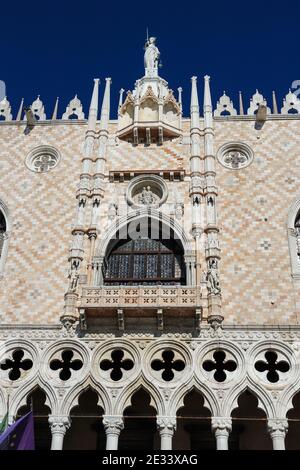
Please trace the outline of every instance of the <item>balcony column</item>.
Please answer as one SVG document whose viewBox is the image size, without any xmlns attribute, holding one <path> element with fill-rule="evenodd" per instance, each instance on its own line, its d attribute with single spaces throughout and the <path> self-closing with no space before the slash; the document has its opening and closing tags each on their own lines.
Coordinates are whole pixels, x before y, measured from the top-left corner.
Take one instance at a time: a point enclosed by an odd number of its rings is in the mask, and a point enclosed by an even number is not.
<svg viewBox="0 0 300 470">
<path fill-rule="evenodd" d="M 69 428 L 71 423 L 69 417 L 65 416 L 61 417 L 54 416 L 50 416 L 48 420 L 50 427 L 52 435 L 51 448 L 51 450 L 63 450 L 63 445 L 64 437 L 66 432 Z"/>
<path fill-rule="evenodd" d="M 176 429 L 176 419 L 174 418 L 162 417 L 157 417 L 157 428 L 158 428 L 161 439 L 161 450 L 172 450 L 172 441 L 174 433 Z"/>
<path fill-rule="evenodd" d="M 275 419 L 269 419 L 268 422 L 268 431 L 270 434 L 272 440 L 273 450 L 285 450 L 285 438 L 288 428 L 288 423 L 287 419 L 279 419 L 273 418 Z"/>
<path fill-rule="evenodd" d="M 119 416 L 103 416 L 103 425 L 105 429 L 107 439 L 106 442 L 106 450 L 118 450 L 118 441 L 120 433 L 123 430 L 124 426 L 123 418 Z"/>
<path fill-rule="evenodd" d="M 232 428 L 232 422 L 231 418 L 213 417 L 212 418 L 211 424 L 212 426 L 212 431 L 215 435 L 216 439 L 216 449 L 219 450 L 228 450 L 228 438 Z"/>
</svg>

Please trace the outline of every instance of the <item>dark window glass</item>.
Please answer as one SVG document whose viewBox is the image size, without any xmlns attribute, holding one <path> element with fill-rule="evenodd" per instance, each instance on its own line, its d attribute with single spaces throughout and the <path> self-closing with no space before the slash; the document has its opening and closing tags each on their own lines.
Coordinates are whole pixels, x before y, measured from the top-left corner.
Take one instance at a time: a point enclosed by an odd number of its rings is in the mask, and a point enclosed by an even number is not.
<svg viewBox="0 0 300 470">
<path fill-rule="evenodd" d="M 117 243 L 106 259 L 104 265 L 104 281 L 105 285 L 145 285 L 162 284 L 166 285 L 171 284 L 185 284 L 185 273 L 183 257 L 183 251 L 178 242 L 173 239 L 168 240 L 160 239 L 141 238 L 134 240 L 122 240 Z"/>
</svg>

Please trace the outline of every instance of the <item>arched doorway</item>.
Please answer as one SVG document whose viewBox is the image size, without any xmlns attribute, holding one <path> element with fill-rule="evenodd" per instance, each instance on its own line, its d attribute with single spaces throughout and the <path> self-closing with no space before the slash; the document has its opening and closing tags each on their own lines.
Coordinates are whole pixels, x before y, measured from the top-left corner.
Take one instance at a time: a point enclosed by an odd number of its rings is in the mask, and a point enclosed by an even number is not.
<svg viewBox="0 0 300 470">
<path fill-rule="evenodd" d="M 294 397 L 292 401 L 293 405 L 292 409 L 288 411 L 287 415 L 288 423 L 288 431 L 286 436 L 285 443 L 286 450 L 300 450 L 300 391 Z"/>
<path fill-rule="evenodd" d="M 17 418 L 26 414 L 32 409 L 33 410 L 34 422 L 35 446 L 35 450 L 49 450 L 51 447 L 51 442 L 52 438 L 51 431 L 49 425 L 48 418 L 51 411 L 48 406 L 45 405 L 46 399 L 46 394 L 38 386 L 34 391 L 29 394 L 26 400 L 26 405 L 20 407 L 17 414 Z"/>
<path fill-rule="evenodd" d="M 272 450 L 272 444 L 270 436 L 267 430 L 267 418 L 265 412 L 258 408 L 258 399 L 249 391 L 247 390 L 238 397 L 238 408 L 234 409 L 231 415 L 232 417 L 232 432 L 229 441 L 229 449 L 234 450 Z"/>
<path fill-rule="evenodd" d="M 80 395 L 77 406 L 73 407 L 70 414 L 71 420 L 71 425 L 69 430 L 67 431 L 64 442 L 64 450 L 104 450 L 106 446 L 106 435 L 102 423 L 103 409 L 98 404 L 98 394 L 90 388 Z"/>
<path fill-rule="evenodd" d="M 148 392 L 141 388 L 135 393 L 133 395 L 131 399 L 131 405 L 124 410 L 124 428 L 120 435 L 118 450 L 149 450 L 160 449 L 160 439 L 157 431 L 156 418 L 156 411 L 150 404 L 151 398 Z"/>
<path fill-rule="evenodd" d="M 204 407 L 204 398 L 197 390 L 193 390 L 184 397 L 184 406 L 178 409 L 177 416 L 177 428 L 173 438 L 173 450 L 212 450 L 216 448 L 215 442 L 215 438 L 211 430 L 211 414 L 209 410 Z"/>
</svg>

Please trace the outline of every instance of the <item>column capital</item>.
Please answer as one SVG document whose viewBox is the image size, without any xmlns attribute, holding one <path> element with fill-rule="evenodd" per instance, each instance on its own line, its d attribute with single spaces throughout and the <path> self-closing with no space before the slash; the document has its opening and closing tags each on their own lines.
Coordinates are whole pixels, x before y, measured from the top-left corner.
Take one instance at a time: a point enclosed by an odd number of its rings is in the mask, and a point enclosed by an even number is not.
<svg viewBox="0 0 300 470">
<path fill-rule="evenodd" d="M 232 419 L 229 417 L 212 417 L 211 420 L 212 431 L 216 433 L 217 432 L 224 432 L 230 433 L 232 429 Z"/>
<path fill-rule="evenodd" d="M 67 416 L 49 416 L 48 420 L 52 434 L 62 434 L 64 435 L 69 428 L 71 424 L 71 419 Z"/>
<path fill-rule="evenodd" d="M 105 416 L 104 414 L 103 419 L 103 425 L 107 434 L 115 434 L 119 435 L 122 430 L 123 430 L 124 426 L 124 421 L 122 417 L 120 416 Z"/>
<path fill-rule="evenodd" d="M 160 434 L 166 433 L 171 434 L 173 434 L 176 430 L 176 418 L 170 417 L 159 417 L 158 415 L 157 420 L 157 428 Z"/>
<path fill-rule="evenodd" d="M 288 428 L 288 420 L 285 418 L 271 418 L 267 420 L 268 431 L 271 435 L 276 433 L 277 434 L 281 434 L 284 436 L 286 435 Z"/>
</svg>

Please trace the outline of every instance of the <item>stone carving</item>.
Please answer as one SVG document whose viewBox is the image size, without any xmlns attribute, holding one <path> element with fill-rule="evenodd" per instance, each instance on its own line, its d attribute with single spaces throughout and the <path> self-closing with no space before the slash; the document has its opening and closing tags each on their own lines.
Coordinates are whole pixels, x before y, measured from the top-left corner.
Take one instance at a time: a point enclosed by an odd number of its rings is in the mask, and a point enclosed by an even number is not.
<svg viewBox="0 0 300 470">
<path fill-rule="evenodd" d="M 158 417 L 157 420 L 157 429 L 158 429 L 160 433 L 169 433 L 173 434 L 173 433 L 176 429 L 176 420 L 175 418 L 167 417 Z"/>
<path fill-rule="evenodd" d="M 224 417 L 212 417 L 211 421 L 212 429 L 215 433 L 218 429 L 219 431 L 223 430 L 228 432 L 229 433 L 231 432 L 232 426 L 232 420 L 229 416 L 228 418 Z"/>
<path fill-rule="evenodd" d="M 30 107 L 35 118 L 36 119 L 41 121 L 46 120 L 46 116 L 43 103 L 40 99 L 40 95 L 38 95 L 37 99 L 34 101 Z M 27 120 L 26 115 L 26 113 L 25 112 L 24 118 L 25 122 Z"/>
<path fill-rule="evenodd" d="M 288 429 L 288 420 L 286 419 L 279 419 L 273 418 L 275 419 L 268 419 L 268 430 L 270 434 L 275 433 L 279 433 L 285 435 Z"/>
<path fill-rule="evenodd" d="M 232 168 L 236 169 L 244 165 L 247 160 L 247 157 L 242 152 L 238 151 L 228 151 L 224 156 L 224 162 L 229 166 Z"/>
<path fill-rule="evenodd" d="M 7 121 L 12 121 L 11 106 L 9 102 L 5 96 L 4 99 L 0 101 L 0 118 L 1 116 Z"/>
<path fill-rule="evenodd" d="M 214 116 L 220 116 L 237 115 L 237 111 L 236 110 L 233 106 L 233 104 L 229 97 L 225 94 L 224 90 L 223 97 L 222 95 L 217 103 L 216 111 L 215 109 L 214 114 Z"/>
<path fill-rule="evenodd" d="M 295 94 L 290 91 L 292 90 L 289 90 L 289 92 L 286 96 L 283 101 L 283 106 L 281 109 L 281 114 L 299 114 L 300 112 L 300 101 Z"/>
<path fill-rule="evenodd" d="M 139 195 L 138 200 L 139 203 L 145 205 L 150 205 L 154 204 L 157 200 L 157 198 L 155 194 L 151 191 L 151 186 L 146 186 L 148 187 L 143 187 L 142 193 Z"/>
<path fill-rule="evenodd" d="M 84 119 L 84 113 L 83 111 L 81 102 L 79 98 L 78 98 L 76 94 L 75 97 L 71 100 L 66 108 L 66 110 L 62 117 L 62 119 Z"/>
<path fill-rule="evenodd" d="M 64 435 L 69 428 L 71 423 L 69 418 L 65 416 L 61 417 L 62 416 L 49 416 L 49 417 L 48 421 L 51 429 L 52 434 L 62 434 Z"/>
<path fill-rule="evenodd" d="M 103 416 L 103 425 L 106 431 L 110 433 L 111 434 L 115 433 L 116 434 L 120 434 L 124 427 L 123 419 L 119 417 L 109 416 Z"/>
<path fill-rule="evenodd" d="M 26 165 L 30 170 L 41 173 L 46 172 L 54 168 L 58 164 L 60 157 L 59 153 L 54 147 L 46 146 L 41 146 L 32 150 L 28 155 L 26 159 Z"/>
<path fill-rule="evenodd" d="M 249 115 L 255 115 L 260 105 L 267 106 L 267 103 L 262 94 L 259 93 L 257 89 L 254 95 L 253 93 L 253 95 L 250 101 L 250 107 L 248 108 L 247 113 Z M 267 114 L 269 114 L 271 113 L 270 108 L 267 107 Z"/>
<path fill-rule="evenodd" d="M 220 285 L 218 269 L 218 264 L 216 259 L 210 259 L 209 262 L 208 269 L 206 277 L 207 283 L 207 287 L 209 294 L 216 294 L 214 295 L 220 294 Z"/>
<path fill-rule="evenodd" d="M 154 37 L 150 37 L 146 42 L 144 47 L 145 51 L 144 58 L 144 65 L 146 70 L 146 74 L 155 75 L 157 75 L 158 62 L 160 57 L 160 53 L 156 45 L 155 46 L 156 38 Z"/>
</svg>

